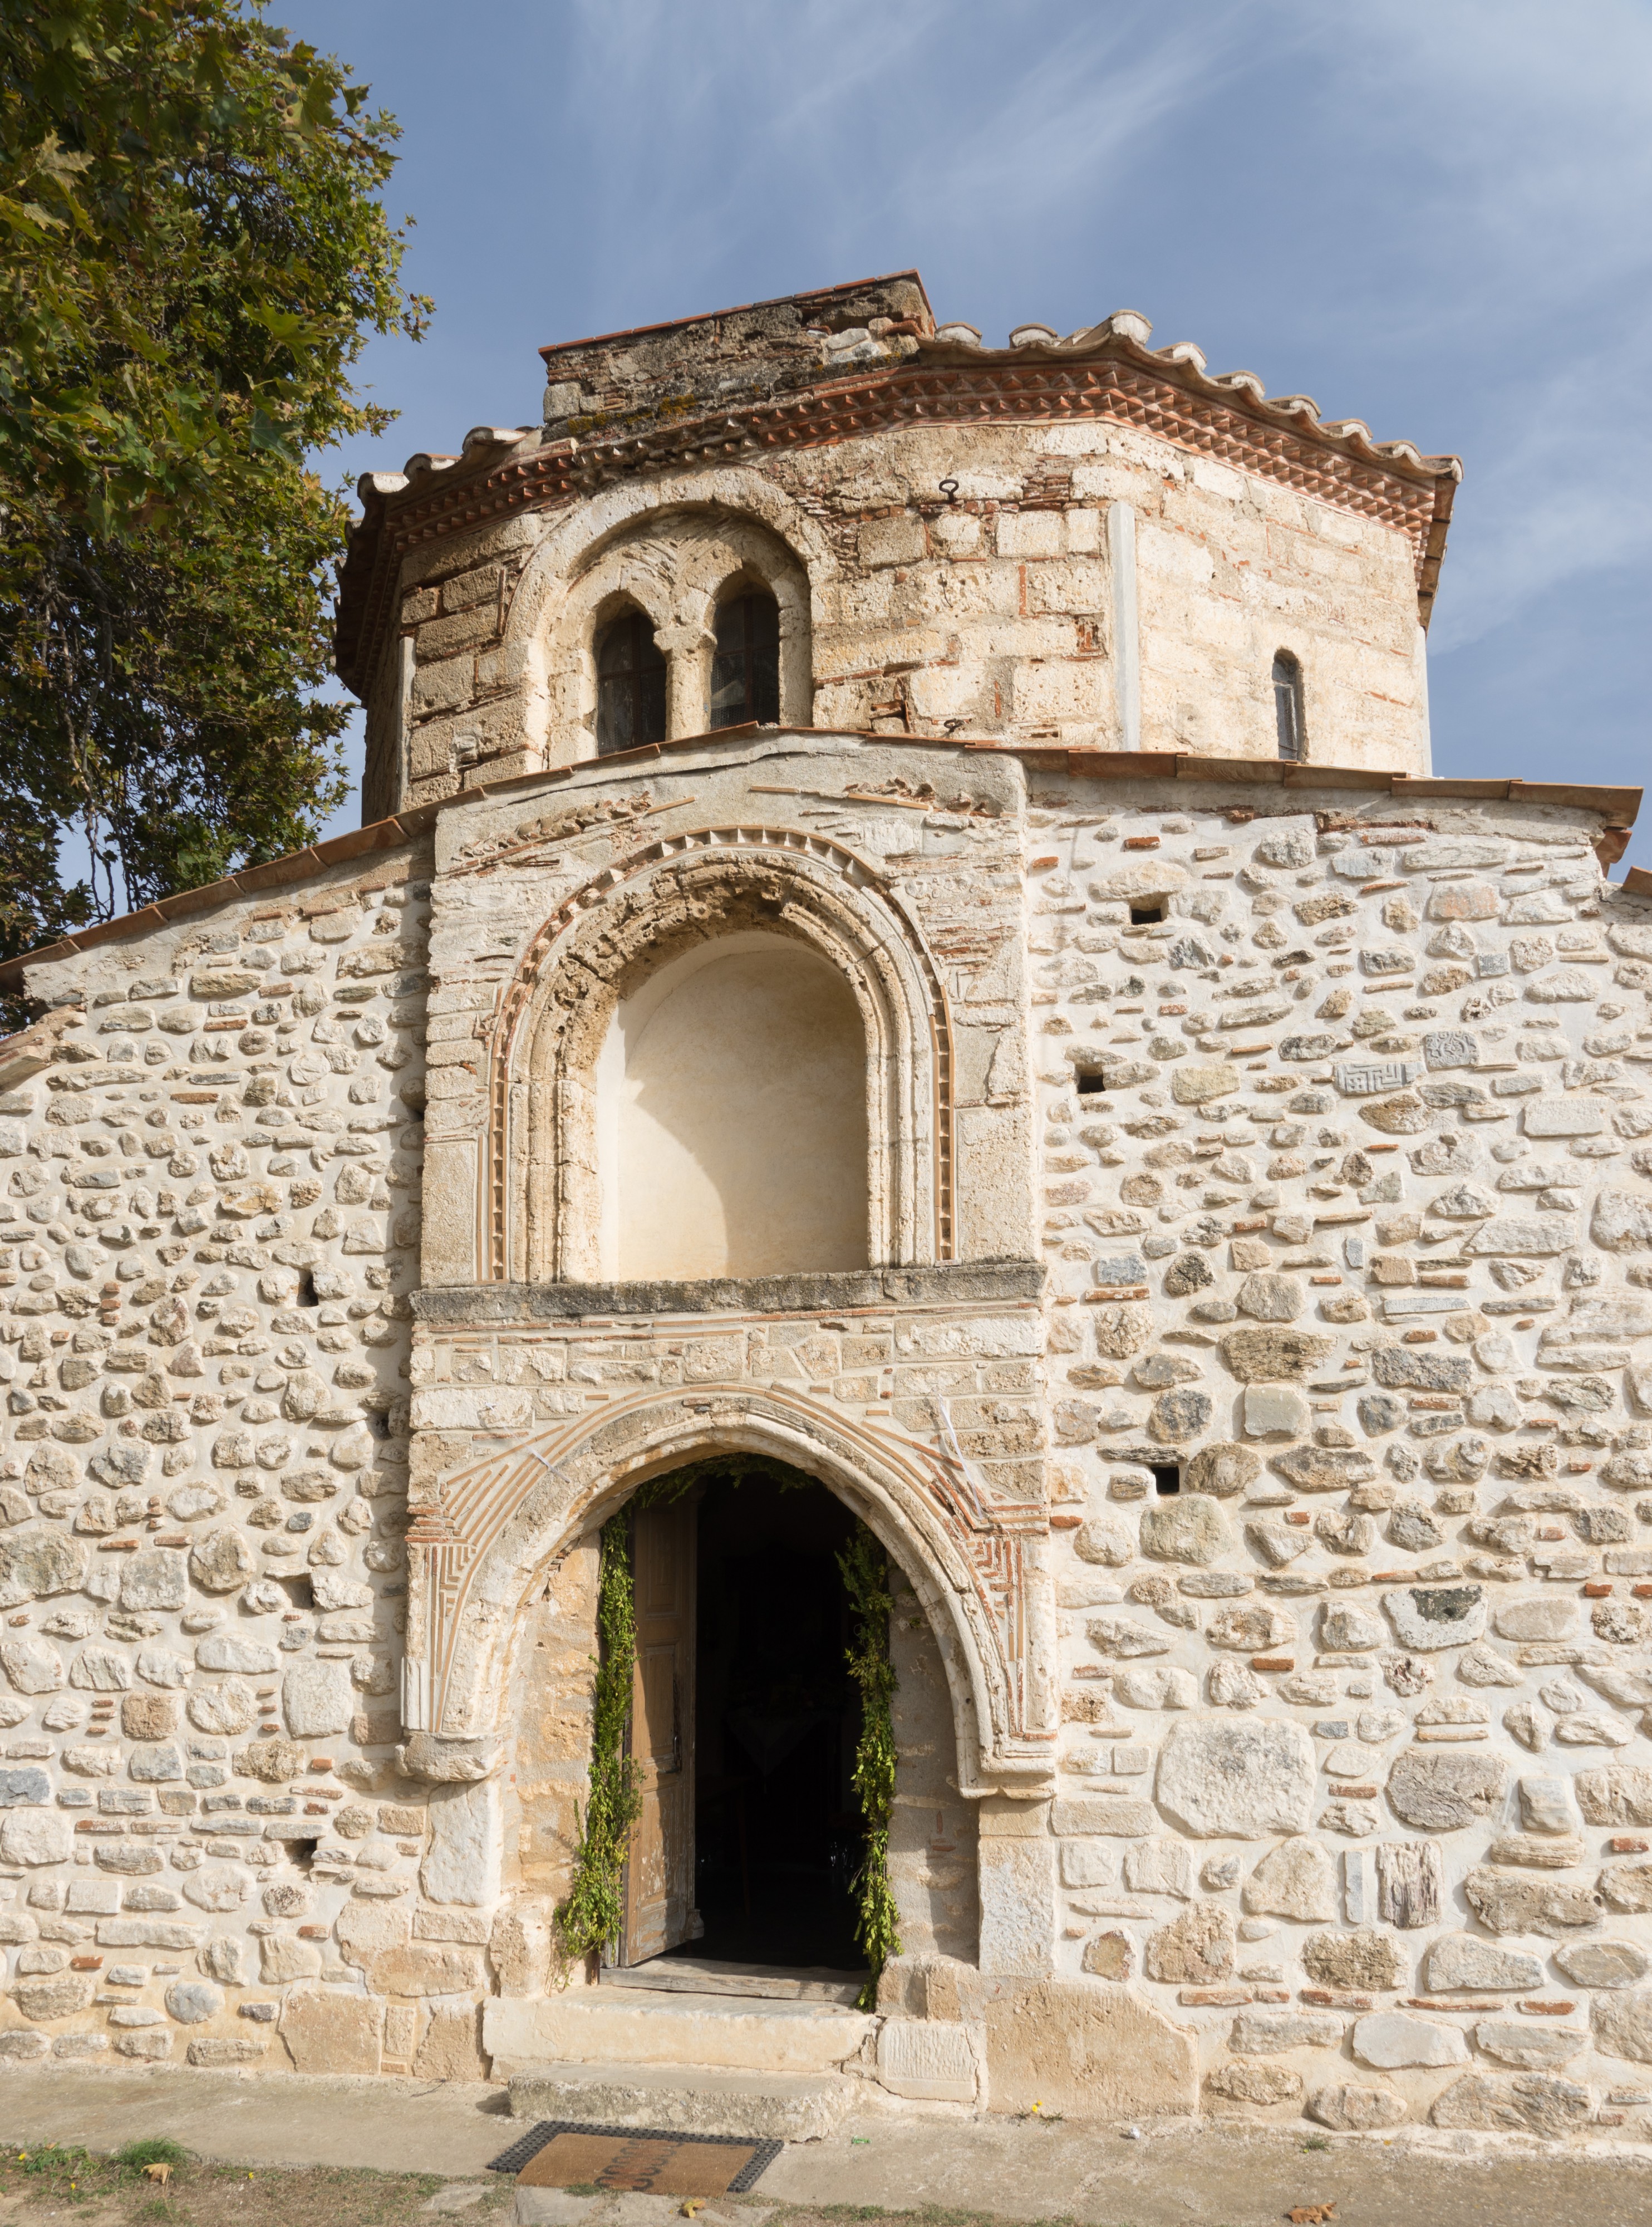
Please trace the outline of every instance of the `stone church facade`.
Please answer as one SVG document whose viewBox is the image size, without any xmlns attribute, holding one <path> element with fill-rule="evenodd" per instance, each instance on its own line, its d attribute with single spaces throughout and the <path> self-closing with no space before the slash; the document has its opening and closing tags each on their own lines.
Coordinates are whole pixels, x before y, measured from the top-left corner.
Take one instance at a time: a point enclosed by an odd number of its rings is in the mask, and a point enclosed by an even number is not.
<svg viewBox="0 0 1652 2227">
<path fill-rule="evenodd" d="M 874 2095 L 991 2111 L 1186 2115 L 1648 2137 L 1652 2083 L 1652 880 L 1610 881 L 1639 792 L 1433 775 L 1424 635 L 1458 470 L 1114 318 L 1068 338 L 1024 327 L 999 351 L 934 318 L 915 273 L 548 350 L 545 418 L 367 479 L 339 620 L 340 671 L 369 708 L 364 827 L 8 964 L 37 1018 L 0 1049 L 0 1374 L 6 1382 L 0 1634 L 0 2058 L 504 2078 L 576 2116 L 581 2092 L 658 2123 L 674 2067 L 767 2077 L 776 2130 L 813 2131 Z M 586 1780 L 597 1531 L 647 1481 L 718 1452 L 801 1471 L 875 1533 L 894 1571 L 898 1775 L 890 1863 L 903 1936 L 872 2011 L 627 1987 L 554 1955 Z"/>
</svg>

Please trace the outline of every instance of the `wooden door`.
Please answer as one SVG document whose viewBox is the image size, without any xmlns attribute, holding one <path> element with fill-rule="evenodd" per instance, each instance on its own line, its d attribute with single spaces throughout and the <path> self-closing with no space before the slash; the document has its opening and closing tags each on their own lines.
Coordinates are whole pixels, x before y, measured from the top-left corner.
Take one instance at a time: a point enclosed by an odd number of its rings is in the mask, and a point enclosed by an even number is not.
<svg viewBox="0 0 1652 2227">
<path fill-rule="evenodd" d="M 696 1497 L 686 1496 L 670 1505 L 639 1510 L 633 1522 L 633 1566 L 636 1650 L 630 1736 L 642 1807 L 632 1832 L 626 1872 L 624 1922 L 619 1962 L 636 1966 L 689 1938 L 694 1930 L 694 1777 L 696 1539 Z"/>
</svg>

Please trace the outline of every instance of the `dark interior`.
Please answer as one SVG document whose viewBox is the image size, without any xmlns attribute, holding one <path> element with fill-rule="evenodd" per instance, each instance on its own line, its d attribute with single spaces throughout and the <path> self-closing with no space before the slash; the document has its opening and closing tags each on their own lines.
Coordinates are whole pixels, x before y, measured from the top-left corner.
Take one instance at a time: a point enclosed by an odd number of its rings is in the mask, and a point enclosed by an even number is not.
<svg viewBox="0 0 1652 2227">
<path fill-rule="evenodd" d="M 858 1697 L 845 1665 L 852 1616 L 836 1557 L 852 1535 L 853 1517 L 823 1486 L 750 1476 L 709 1484 L 698 1509 L 697 1895 L 705 1933 L 672 1953 L 686 1957 L 852 1972 L 864 1963 L 854 1941 L 852 1885 L 862 1849 L 862 1821 L 851 1779 L 859 1726 Z"/>
</svg>

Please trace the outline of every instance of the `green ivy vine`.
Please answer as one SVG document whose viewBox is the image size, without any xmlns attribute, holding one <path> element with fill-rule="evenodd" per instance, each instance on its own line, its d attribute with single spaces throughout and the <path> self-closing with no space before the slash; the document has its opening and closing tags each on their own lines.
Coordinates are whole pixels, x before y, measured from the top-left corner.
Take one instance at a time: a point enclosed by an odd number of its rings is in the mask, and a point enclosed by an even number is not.
<svg viewBox="0 0 1652 2227">
<path fill-rule="evenodd" d="M 865 1822 L 865 1852 L 854 1884 L 859 1905 L 855 1934 L 870 1969 L 858 2006 L 867 2012 L 875 2008 L 879 1977 L 888 1958 L 901 1953 L 897 1911 L 888 1871 L 889 1832 L 895 1796 L 896 1756 L 891 1707 L 896 1680 L 888 1643 L 892 1602 L 886 1556 L 868 1528 L 859 1523 L 849 1545 L 837 1558 L 858 1627 L 847 1656 L 848 1668 L 862 1694 L 862 1727 L 852 1778 Z"/>
<path fill-rule="evenodd" d="M 587 1803 L 577 1815 L 579 1833 L 569 1893 L 556 1911 L 554 1923 L 562 1985 L 566 1986 L 571 1964 L 617 1938 L 622 1918 L 622 1879 L 630 1831 L 641 1809 L 637 1765 L 626 1751 L 626 1735 L 632 1702 L 635 1635 L 628 1511 L 622 1509 L 604 1524 L 601 1533 L 596 1625 L 599 1650 L 594 1664 L 592 1752 Z"/>
</svg>

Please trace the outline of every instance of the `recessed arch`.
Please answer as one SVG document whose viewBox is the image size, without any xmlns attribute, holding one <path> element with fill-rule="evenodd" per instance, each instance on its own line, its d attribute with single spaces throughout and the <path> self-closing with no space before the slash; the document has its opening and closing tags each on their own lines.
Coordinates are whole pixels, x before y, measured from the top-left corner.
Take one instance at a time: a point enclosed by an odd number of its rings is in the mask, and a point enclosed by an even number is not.
<svg viewBox="0 0 1652 2227">
<path fill-rule="evenodd" d="M 1052 1771 L 1056 1680 L 1043 1509 L 984 1511 L 969 1478 L 931 1448 L 881 1430 L 863 1429 L 800 1395 L 773 1388 L 718 1394 L 711 1420 L 655 1389 L 613 1401 L 599 1416 L 564 1420 L 443 1478 L 409 1530 L 410 1605 L 403 1688 L 404 1764 L 415 1775 L 437 1779 L 483 1777 L 499 1768 L 508 1726 L 505 1705 L 513 1637 L 523 1611 L 561 1553 L 617 1509 L 644 1481 L 713 1452 L 746 1452 L 780 1460 L 816 1478 L 864 1521 L 911 1583 L 941 1645 L 953 1703 L 961 1793 L 1040 1787 Z"/>
<path fill-rule="evenodd" d="M 858 1007 L 865 1048 L 866 1260 L 881 1266 L 950 1260 L 953 1244 L 953 1062 L 950 1020 L 939 973 L 909 916 L 862 860 L 826 839 L 783 830 L 724 827 L 664 840 L 571 896 L 533 940 L 504 999 L 494 1033 L 485 1276 L 495 1280 L 595 1280 L 602 1267 L 602 1207 L 598 1164 L 598 1065 L 616 1007 L 680 954 L 719 937 L 753 932 L 800 941 L 839 974 Z"/>
</svg>

